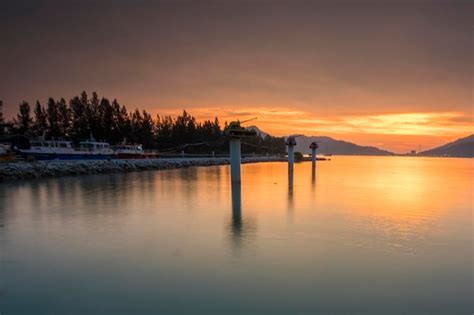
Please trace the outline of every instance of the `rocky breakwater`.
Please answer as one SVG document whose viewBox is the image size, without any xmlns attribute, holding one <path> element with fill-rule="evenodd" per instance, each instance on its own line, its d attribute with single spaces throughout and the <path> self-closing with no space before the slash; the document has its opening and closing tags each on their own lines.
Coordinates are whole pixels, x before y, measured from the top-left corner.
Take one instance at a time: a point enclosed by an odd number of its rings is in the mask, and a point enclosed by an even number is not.
<svg viewBox="0 0 474 315">
<path fill-rule="evenodd" d="M 203 166 L 222 165 L 229 164 L 229 158 L 195 158 L 173 159 L 163 159 L 114 160 L 52 161 L 21 162 L 0 163 L 0 181 L 16 180 L 21 179 L 31 179 L 49 177 L 92 174 L 111 173 L 136 171 L 174 169 L 196 166 Z M 286 159 L 281 157 L 249 157 L 242 159 L 242 163 L 251 163 L 281 161 L 286 161 Z"/>
</svg>

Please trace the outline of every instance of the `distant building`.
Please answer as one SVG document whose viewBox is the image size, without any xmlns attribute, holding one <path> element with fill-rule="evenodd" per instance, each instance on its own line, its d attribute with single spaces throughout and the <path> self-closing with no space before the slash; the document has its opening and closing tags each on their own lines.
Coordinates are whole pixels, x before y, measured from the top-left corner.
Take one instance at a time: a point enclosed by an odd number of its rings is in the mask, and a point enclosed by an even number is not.
<svg viewBox="0 0 474 315">
<path fill-rule="evenodd" d="M 410 153 L 411 156 L 416 156 L 417 152 L 416 150 L 411 150 Z"/>
</svg>

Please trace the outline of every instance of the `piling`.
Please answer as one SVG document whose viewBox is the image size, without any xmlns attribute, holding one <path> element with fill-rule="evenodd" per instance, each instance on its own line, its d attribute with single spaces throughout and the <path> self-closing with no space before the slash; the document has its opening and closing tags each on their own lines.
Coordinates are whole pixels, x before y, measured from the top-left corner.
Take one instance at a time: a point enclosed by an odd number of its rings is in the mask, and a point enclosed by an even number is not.
<svg viewBox="0 0 474 315">
<path fill-rule="evenodd" d="M 245 128 L 240 126 L 240 121 L 233 121 L 225 128 L 224 133 L 229 139 L 230 156 L 231 172 L 231 183 L 240 183 L 241 179 L 241 173 L 240 169 L 241 159 L 241 138 L 248 137 L 256 135 L 256 131 L 252 130 L 248 130 Z"/>
<path fill-rule="evenodd" d="M 286 143 L 286 144 L 288 148 L 288 179 L 289 187 L 292 188 L 293 186 L 293 179 L 294 159 L 294 146 L 296 146 L 296 142 L 295 138 L 291 136 L 287 138 Z"/>
<path fill-rule="evenodd" d="M 308 147 L 311 149 L 312 155 L 312 178 L 313 182 L 315 180 L 316 170 L 316 150 L 318 149 L 318 145 L 316 142 L 312 142 L 310 146 Z"/>
<path fill-rule="evenodd" d="M 241 172 L 240 168 L 241 164 L 241 142 L 240 138 L 231 138 L 229 142 L 230 148 L 230 153 L 231 175 L 231 180 L 233 183 L 236 182 L 240 182 L 241 180 Z"/>
</svg>

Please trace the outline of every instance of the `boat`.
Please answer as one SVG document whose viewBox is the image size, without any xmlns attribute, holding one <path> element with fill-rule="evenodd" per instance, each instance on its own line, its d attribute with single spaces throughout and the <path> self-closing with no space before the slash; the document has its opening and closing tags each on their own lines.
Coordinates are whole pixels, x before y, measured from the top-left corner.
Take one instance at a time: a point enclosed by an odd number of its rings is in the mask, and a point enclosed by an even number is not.
<svg viewBox="0 0 474 315">
<path fill-rule="evenodd" d="M 97 142 L 92 138 L 91 140 L 80 142 L 80 147 L 79 151 L 88 159 L 116 159 L 117 155 L 111 148 L 109 143 L 103 142 Z"/>
<path fill-rule="evenodd" d="M 132 144 L 122 144 L 114 146 L 113 145 L 113 150 L 117 155 L 118 159 L 143 159 L 147 157 L 144 152 L 142 145 Z"/>
<path fill-rule="evenodd" d="M 72 142 L 63 140 L 36 140 L 30 142 L 30 149 L 20 149 L 18 151 L 22 157 L 28 160 L 94 160 L 111 159 L 116 158 L 115 152 L 111 149 L 109 144 L 104 142 L 97 142 L 93 140 L 81 142 L 79 150 L 75 149 Z"/>
<path fill-rule="evenodd" d="M 74 149 L 71 141 L 44 140 L 41 139 L 39 140 L 30 141 L 30 149 L 19 149 L 18 151 L 22 157 L 28 160 L 43 160 L 66 159 L 73 159 L 73 155 L 74 156 L 78 154 Z"/>
</svg>

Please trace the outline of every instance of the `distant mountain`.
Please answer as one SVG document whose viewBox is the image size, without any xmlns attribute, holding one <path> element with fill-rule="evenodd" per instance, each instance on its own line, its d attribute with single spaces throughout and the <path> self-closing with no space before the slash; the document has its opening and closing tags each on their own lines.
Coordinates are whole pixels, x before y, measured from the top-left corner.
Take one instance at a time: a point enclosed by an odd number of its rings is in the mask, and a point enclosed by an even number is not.
<svg viewBox="0 0 474 315">
<path fill-rule="evenodd" d="M 256 126 L 253 125 L 253 126 L 246 127 L 247 130 L 251 130 L 256 132 L 257 134 L 257 136 L 261 137 L 263 139 L 269 135 L 269 134 L 263 131 Z"/>
<path fill-rule="evenodd" d="M 435 148 L 433 149 L 421 152 L 419 155 L 424 156 L 435 156 L 458 157 L 474 157 L 474 134 L 457 140 Z"/>
<path fill-rule="evenodd" d="M 352 143 L 323 136 L 316 137 L 300 136 L 296 138 L 297 146 L 296 144 L 295 150 L 304 153 L 310 153 L 309 145 L 313 142 L 317 142 L 319 146 L 318 153 L 319 154 L 346 155 L 394 155 L 394 153 L 384 150 L 379 149 L 375 147 L 369 146 L 360 146 Z"/>
</svg>

